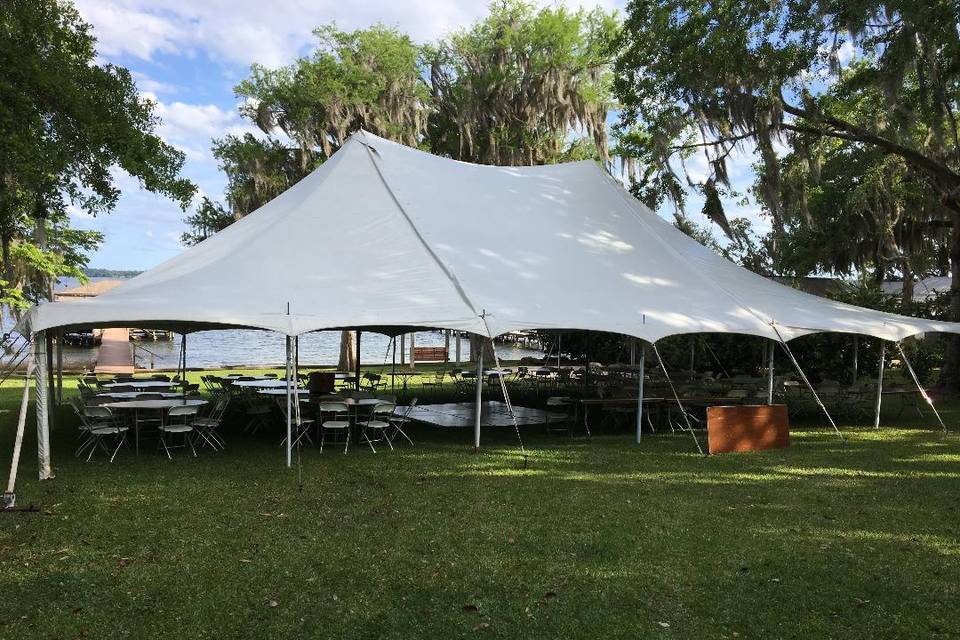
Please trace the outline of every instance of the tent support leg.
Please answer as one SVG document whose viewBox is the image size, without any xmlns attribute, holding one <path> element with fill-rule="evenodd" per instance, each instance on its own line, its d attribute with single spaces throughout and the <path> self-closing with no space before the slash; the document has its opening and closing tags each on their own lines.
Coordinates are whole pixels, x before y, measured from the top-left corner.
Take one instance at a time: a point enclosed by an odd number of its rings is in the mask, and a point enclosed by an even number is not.
<svg viewBox="0 0 960 640">
<path fill-rule="evenodd" d="M 899 352 L 906 366 L 920 393 L 932 410 L 943 430 L 944 434 L 946 434 L 948 430 L 939 413 L 935 407 L 932 399 L 921 384 L 912 366 L 906 356 L 901 344 L 898 341 L 897 345 Z"/>
<path fill-rule="evenodd" d="M 483 349 L 482 345 L 477 356 L 476 385 L 475 394 L 475 414 L 474 437 L 474 445 L 475 451 L 479 451 L 480 445 L 480 431 L 481 423 L 482 401 L 483 362 Z"/>
<path fill-rule="evenodd" d="M 636 444 L 641 445 L 642 435 L 643 406 L 644 394 L 645 362 L 645 347 L 641 347 L 639 359 L 638 384 L 637 416 L 636 425 Z M 636 342 L 634 342 L 634 353 L 636 350 Z"/>
<path fill-rule="evenodd" d="M 787 343 L 783 339 L 778 330 L 773 326 L 774 330 L 777 334 L 781 345 L 787 354 L 791 362 L 798 372 L 807 387 L 813 395 L 817 403 L 825 414 L 833 429 L 842 440 L 846 442 L 846 438 L 838 428 L 829 412 L 802 369 L 794 356 Z"/>
<path fill-rule="evenodd" d="M 772 405 L 774 398 L 774 370 L 775 348 L 775 342 L 771 340 L 769 344 L 768 375 L 768 405 Z"/>
<path fill-rule="evenodd" d="M 15 487 L 22 445 L 29 402 L 29 394 L 31 379 L 34 372 L 34 363 L 33 358 L 28 357 L 23 391 L 12 458 L 9 478 L 5 493 L 3 494 L 2 509 L 11 509 L 15 507 L 16 498 Z"/>
<path fill-rule="evenodd" d="M 705 455 L 693 428 L 690 422 L 686 411 L 677 393 L 657 348 L 656 343 L 652 343 L 652 347 L 659 364 L 670 387 L 675 400 L 689 432 L 693 438 L 698 451 L 701 455 Z"/>
<path fill-rule="evenodd" d="M 885 363 L 885 359 L 886 341 L 881 340 L 881 346 L 877 387 L 877 394 L 875 410 L 875 415 L 874 428 L 879 430 L 881 411 L 883 387 L 883 382 Z"/>
</svg>

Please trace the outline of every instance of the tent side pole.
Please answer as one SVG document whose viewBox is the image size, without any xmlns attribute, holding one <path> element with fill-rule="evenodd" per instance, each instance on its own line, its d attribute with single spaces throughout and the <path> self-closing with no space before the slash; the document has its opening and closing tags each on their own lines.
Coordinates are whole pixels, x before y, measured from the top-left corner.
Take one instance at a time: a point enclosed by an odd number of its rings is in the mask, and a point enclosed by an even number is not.
<svg viewBox="0 0 960 640">
<path fill-rule="evenodd" d="M 693 438 L 698 451 L 702 455 L 706 455 L 701 446 L 690 421 L 687 412 L 680 399 L 678 394 L 666 369 L 663 361 L 655 342 L 651 344 L 655 355 L 666 380 L 671 389 L 672 394 L 678 406 L 679 410 L 688 430 Z"/>
<path fill-rule="evenodd" d="M 795 368 L 801 377 L 802 380 L 813 395 L 816 401 L 826 416 L 833 429 L 843 441 L 847 440 L 837 426 L 825 405 L 817 393 L 797 361 L 787 343 L 786 343 L 774 325 L 774 330 L 777 334 L 781 344 Z"/>
<path fill-rule="evenodd" d="M 412 372 L 415 368 L 416 361 L 415 357 L 416 339 L 416 333 L 412 332 L 410 335 L 410 369 Z"/>
<path fill-rule="evenodd" d="M 50 459 L 49 436 L 49 408 L 47 388 L 47 338 L 44 331 L 35 333 L 32 343 L 33 354 L 36 367 L 34 371 L 35 399 L 39 479 L 43 480 L 53 478 Z"/>
<path fill-rule="evenodd" d="M 48 406 L 48 418 L 51 430 L 56 430 L 57 426 L 56 393 L 55 366 L 54 356 L 55 342 L 55 332 L 46 331 L 46 333 L 47 387 L 46 401 Z"/>
<path fill-rule="evenodd" d="M 774 375 L 775 353 L 775 343 L 771 340 L 769 343 L 768 377 L 768 399 L 767 404 L 772 406 L 774 398 Z"/>
<path fill-rule="evenodd" d="M 455 346 L 456 362 L 458 365 L 461 361 L 461 332 L 457 330 L 455 338 Z"/>
<path fill-rule="evenodd" d="M 900 343 L 898 341 L 897 346 L 904 363 L 907 365 L 908 370 L 918 389 L 921 395 L 930 407 L 935 415 L 942 428 L 943 432 L 947 434 L 947 428 L 935 406 L 932 399 L 921 384 Z"/>
<path fill-rule="evenodd" d="M 885 363 L 885 359 L 886 341 L 881 341 L 881 348 L 878 374 L 877 391 L 874 428 L 879 430 L 881 411 L 883 387 L 883 382 Z"/>
<path fill-rule="evenodd" d="M 292 392 L 291 383 L 291 339 L 289 335 L 286 338 L 286 359 L 285 363 L 286 385 L 286 438 L 285 442 L 286 448 L 286 465 L 288 468 L 292 466 L 292 432 L 291 415 L 292 407 L 291 396 Z"/>
<path fill-rule="evenodd" d="M 476 451 L 479 451 L 480 445 L 480 432 L 481 422 L 482 400 L 483 361 L 483 349 L 481 344 L 477 358 L 476 380 L 475 399 L 475 414 L 474 437 L 474 446 Z"/>
<path fill-rule="evenodd" d="M 63 329 L 58 329 L 56 333 L 56 405 L 62 404 L 63 392 Z"/>
<path fill-rule="evenodd" d="M 645 361 L 645 347 L 642 347 L 640 351 L 639 362 L 637 414 L 636 429 L 636 444 L 641 444 L 642 434 L 643 405 L 644 395 Z M 636 343 L 634 343 L 634 353 L 636 350 Z"/>
</svg>

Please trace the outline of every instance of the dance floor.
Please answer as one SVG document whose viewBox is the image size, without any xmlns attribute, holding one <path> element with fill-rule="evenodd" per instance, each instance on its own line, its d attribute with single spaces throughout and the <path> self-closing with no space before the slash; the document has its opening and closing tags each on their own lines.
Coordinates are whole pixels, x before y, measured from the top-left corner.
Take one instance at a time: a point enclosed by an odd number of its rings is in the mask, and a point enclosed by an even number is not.
<svg viewBox="0 0 960 640">
<path fill-rule="evenodd" d="M 417 405 L 408 416 L 415 421 L 442 427 L 468 428 L 475 425 L 475 403 L 466 402 L 464 403 L 450 403 L 426 405 Z M 481 405 L 481 427 L 504 427 L 513 426 L 513 421 L 505 403 L 497 401 L 484 401 Z M 550 416 L 560 418 L 563 414 L 551 413 L 543 410 L 513 405 L 513 409 L 517 424 L 521 426 L 526 425 L 544 424 Z"/>
</svg>

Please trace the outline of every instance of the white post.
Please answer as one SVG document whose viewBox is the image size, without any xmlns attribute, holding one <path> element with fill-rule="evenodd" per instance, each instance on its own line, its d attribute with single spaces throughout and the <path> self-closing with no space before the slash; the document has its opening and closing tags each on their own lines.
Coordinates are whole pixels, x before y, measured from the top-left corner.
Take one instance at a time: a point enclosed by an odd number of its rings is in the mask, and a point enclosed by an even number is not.
<svg viewBox="0 0 960 640">
<path fill-rule="evenodd" d="M 768 405 L 772 405 L 774 397 L 774 374 L 775 342 L 771 340 L 769 346 L 768 375 Z"/>
<path fill-rule="evenodd" d="M 49 436 L 49 409 L 47 379 L 48 375 L 47 366 L 47 342 L 45 332 L 41 331 L 34 334 L 32 345 L 36 366 L 35 371 L 35 398 L 39 478 L 41 480 L 53 478 L 50 459 Z"/>
<path fill-rule="evenodd" d="M 291 383 L 291 340 L 290 336 L 286 336 L 286 365 L 285 369 L 286 375 L 286 439 L 285 443 L 286 447 L 286 465 L 288 468 L 292 466 L 292 435 L 291 412 L 292 408 L 291 397 L 292 392 Z"/>
<path fill-rule="evenodd" d="M 481 344 L 477 356 L 476 384 L 475 397 L 475 417 L 474 438 L 475 450 L 479 450 L 480 444 L 480 432 L 481 420 L 482 398 L 483 364 L 483 347 Z M 475 341 L 479 344 L 479 340 Z"/>
<path fill-rule="evenodd" d="M 642 432 L 643 407 L 644 391 L 645 365 L 645 346 L 640 349 L 639 368 L 638 396 L 637 409 L 636 436 L 636 444 L 641 444 Z M 636 345 L 634 342 L 634 352 Z"/>
</svg>

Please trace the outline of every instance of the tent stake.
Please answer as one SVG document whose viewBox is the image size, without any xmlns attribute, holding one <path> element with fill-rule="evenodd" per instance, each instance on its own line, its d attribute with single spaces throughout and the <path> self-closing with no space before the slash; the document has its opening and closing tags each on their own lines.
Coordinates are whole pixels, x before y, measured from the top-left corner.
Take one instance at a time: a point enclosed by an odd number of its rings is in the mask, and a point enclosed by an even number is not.
<svg viewBox="0 0 960 640">
<path fill-rule="evenodd" d="M 885 359 L 886 341 L 881 340 L 881 348 L 879 366 L 877 388 L 876 408 L 875 415 L 875 421 L 874 428 L 879 430 L 881 411 Z"/>
<path fill-rule="evenodd" d="M 845 442 L 846 438 L 837 426 L 829 412 L 810 382 L 805 373 L 800 366 L 786 342 L 782 337 L 775 325 L 771 325 L 776 333 L 782 346 L 807 387 L 813 395 L 816 401 L 826 416 L 832 427 L 839 437 Z"/>
<path fill-rule="evenodd" d="M 671 389 L 672 393 L 679 408 L 687 428 L 692 436 L 699 453 L 705 455 L 688 417 L 687 413 L 679 397 L 668 373 L 666 369 L 655 342 L 651 344 L 659 364 Z"/>
<path fill-rule="evenodd" d="M 898 342 L 897 347 L 904 362 L 921 395 L 931 408 L 942 428 L 945 435 L 947 433 L 947 429 L 939 413 L 935 407 L 933 401 L 921 384 L 915 372 L 907 358 L 900 342 Z"/>
</svg>

